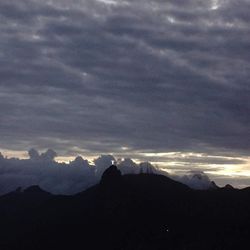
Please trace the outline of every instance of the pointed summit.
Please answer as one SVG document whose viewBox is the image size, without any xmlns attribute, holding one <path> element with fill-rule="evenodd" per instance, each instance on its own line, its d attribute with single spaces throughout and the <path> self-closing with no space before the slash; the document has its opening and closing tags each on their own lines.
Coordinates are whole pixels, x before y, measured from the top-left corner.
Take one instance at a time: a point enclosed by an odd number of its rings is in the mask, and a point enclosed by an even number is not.
<svg viewBox="0 0 250 250">
<path fill-rule="evenodd" d="M 234 190 L 235 189 L 232 185 L 228 184 L 226 184 L 223 188 L 223 189 L 230 190 Z"/>
<path fill-rule="evenodd" d="M 112 165 L 107 169 L 105 170 L 102 176 L 101 181 L 102 184 L 107 184 L 105 183 L 111 184 L 118 183 L 121 179 L 121 172 L 117 167 L 116 165 Z"/>
<path fill-rule="evenodd" d="M 213 181 L 211 181 L 209 189 L 212 190 L 219 189 L 219 188 L 215 182 Z"/>
<path fill-rule="evenodd" d="M 27 188 L 22 192 L 27 193 L 45 193 L 43 192 L 49 193 L 43 190 L 37 185 L 32 185 L 34 186 L 31 186 Z"/>
</svg>

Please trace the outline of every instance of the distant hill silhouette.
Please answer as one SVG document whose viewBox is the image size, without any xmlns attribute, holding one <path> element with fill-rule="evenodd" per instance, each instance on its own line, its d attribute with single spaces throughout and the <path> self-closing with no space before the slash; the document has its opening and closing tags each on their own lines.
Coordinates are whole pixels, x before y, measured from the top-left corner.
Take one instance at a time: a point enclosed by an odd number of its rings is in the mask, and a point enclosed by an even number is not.
<svg viewBox="0 0 250 250">
<path fill-rule="evenodd" d="M 227 184 L 222 188 L 225 189 L 231 189 L 231 190 L 235 189 L 232 185 L 228 184 Z"/>
<path fill-rule="evenodd" d="M 44 191 L 37 186 L 33 186 L 23 191 L 20 189 L 0 197 L 0 249 L 6 250 L 19 249 L 29 250 L 60 249 L 88 249 L 133 250 L 138 249 L 149 250 L 185 250 L 248 249 L 250 233 L 250 189 L 239 190 L 230 188 L 214 188 L 210 190 L 199 191 L 191 189 L 187 186 L 165 176 L 153 174 L 121 175 L 117 167 L 113 165 L 103 173 L 100 184 L 94 186 L 85 191 L 72 196 L 57 196 Z"/>
</svg>

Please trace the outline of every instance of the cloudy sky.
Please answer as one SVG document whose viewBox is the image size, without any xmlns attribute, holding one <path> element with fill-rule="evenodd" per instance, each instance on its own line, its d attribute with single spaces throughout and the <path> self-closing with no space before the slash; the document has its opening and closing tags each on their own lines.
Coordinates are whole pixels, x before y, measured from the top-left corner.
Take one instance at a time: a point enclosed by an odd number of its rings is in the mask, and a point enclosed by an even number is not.
<svg viewBox="0 0 250 250">
<path fill-rule="evenodd" d="M 28 157 L 26 151 L 32 147 L 42 151 L 50 147 L 58 152 L 58 161 L 67 161 L 79 154 L 90 160 L 101 154 L 112 154 L 118 157 L 129 157 L 137 161 L 149 161 L 171 172 L 183 172 L 191 169 L 202 170 L 220 182 L 226 179 L 237 182 L 239 186 L 250 185 L 250 54 L 250 0 L 139 0 L 135 1 L 129 0 L 0 0 L 0 150 L 4 156 Z"/>
</svg>

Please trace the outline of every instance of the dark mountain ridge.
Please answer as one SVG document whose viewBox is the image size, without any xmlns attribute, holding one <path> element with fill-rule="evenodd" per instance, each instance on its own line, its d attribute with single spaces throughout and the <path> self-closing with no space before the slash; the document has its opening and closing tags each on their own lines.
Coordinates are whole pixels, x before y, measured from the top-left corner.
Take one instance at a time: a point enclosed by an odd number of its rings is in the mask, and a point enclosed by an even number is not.
<svg viewBox="0 0 250 250">
<path fill-rule="evenodd" d="M 165 176 L 152 174 L 126 175 L 122 176 L 116 166 L 112 166 L 104 172 L 101 183 L 73 196 L 59 196 L 48 193 L 35 186 L 22 191 L 18 190 L 0 197 L 0 247 L 7 250 L 16 249 L 116 249 L 157 249 L 188 249 L 192 250 L 235 249 L 244 249 L 245 244 L 248 244 L 250 233 L 250 189 L 240 190 L 228 188 L 216 188 L 204 191 L 193 190 L 188 187 Z"/>
</svg>

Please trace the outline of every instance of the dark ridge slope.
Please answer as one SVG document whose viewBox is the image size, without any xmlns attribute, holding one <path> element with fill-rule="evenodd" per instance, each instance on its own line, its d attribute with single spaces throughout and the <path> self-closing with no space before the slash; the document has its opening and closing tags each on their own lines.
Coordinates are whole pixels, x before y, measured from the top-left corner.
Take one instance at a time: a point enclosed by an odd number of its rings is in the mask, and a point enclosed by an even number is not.
<svg viewBox="0 0 250 250">
<path fill-rule="evenodd" d="M 4 217 L 0 214 L 1 223 L 0 228 L 0 247 L 7 250 L 18 249 L 30 250 L 35 249 L 89 249 L 132 250 L 136 249 L 151 250 L 163 249 L 176 250 L 185 250 L 247 249 L 243 247 L 248 243 L 250 235 L 250 193 L 248 189 L 243 190 L 229 189 L 216 189 L 204 191 L 195 191 L 182 184 L 160 175 L 147 174 L 129 175 L 122 176 L 115 166 L 111 166 L 104 174 L 101 183 L 85 191 L 73 196 L 54 196 L 40 191 L 38 187 L 34 187 L 18 194 L 14 194 L 16 200 L 19 195 L 26 195 L 30 190 L 32 194 L 37 192 L 37 196 L 32 195 L 26 200 L 18 204 L 18 209 L 22 210 L 22 220 L 18 214 L 12 214 L 13 202 L 8 203 L 10 217 Z M 27 208 L 26 201 L 29 205 L 35 199 L 40 200 L 36 206 L 30 207 L 24 211 L 23 207 Z M 6 205 L 6 197 L 0 197 L 0 208 Z"/>
</svg>

